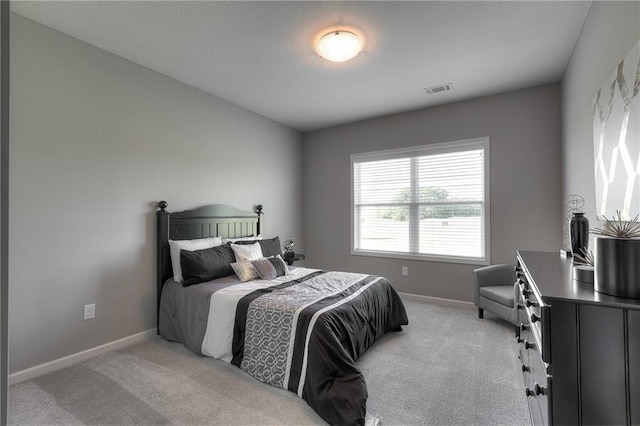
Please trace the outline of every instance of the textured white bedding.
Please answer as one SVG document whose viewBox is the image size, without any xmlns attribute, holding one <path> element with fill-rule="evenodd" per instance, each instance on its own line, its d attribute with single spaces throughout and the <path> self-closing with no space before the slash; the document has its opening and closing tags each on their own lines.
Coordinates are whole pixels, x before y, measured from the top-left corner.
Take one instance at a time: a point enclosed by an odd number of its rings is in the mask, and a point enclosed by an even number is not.
<svg viewBox="0 0 640 426">
<path fill-rule="evenodd" d="M 257 280 L 245 282 L 240 282 L 233 276 L 233 280 L 238 284 L 218 290 L 211 297 L 207 327 L 201 350 L 204 355 L 230 362 L 232 358 L 232 347 L 236 307 L 240 299 L 253 291 L 278 285 L 304 276 L 318 269 L 301 268 L 290 268 L 289 274 L 269 281 L 263 280 Z M 216 282 L 222 282 L 231 278 L 227 277 L 216 280 Z"/>
</svg>

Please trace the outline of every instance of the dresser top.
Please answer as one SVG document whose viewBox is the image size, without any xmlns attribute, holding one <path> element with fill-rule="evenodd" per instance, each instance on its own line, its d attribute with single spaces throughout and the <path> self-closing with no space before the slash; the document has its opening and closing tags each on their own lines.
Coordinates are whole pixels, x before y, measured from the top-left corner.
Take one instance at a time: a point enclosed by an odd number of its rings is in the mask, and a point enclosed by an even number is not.
<svg viewBox="0 0 640 426">
<path fill-rule="evenodd" d="M 574 281 L 572 276 L 573 272 L 572 258 L 562 255 L 558 252 L 517 251 L 517 255 L 521 264 L 526 270 L 541 294 L 543 302 L 550 304 L 554 300 L 603 305 L 621 308 L 640 309 L 640 299 L 624 298 L 606 295 L 595 291 L 593 286 L 585 283 Z"/>
</svg>

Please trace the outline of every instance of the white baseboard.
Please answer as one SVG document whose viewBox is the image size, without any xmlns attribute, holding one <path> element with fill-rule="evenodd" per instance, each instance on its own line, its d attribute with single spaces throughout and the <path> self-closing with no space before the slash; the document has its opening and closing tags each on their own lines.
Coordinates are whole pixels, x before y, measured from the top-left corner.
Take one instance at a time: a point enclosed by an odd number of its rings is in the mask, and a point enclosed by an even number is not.
<svg viewBox="0 0 640 426">
<path fill-rule="evenodd" d="M 438 305 L 440 306 L 451 307 L 467 310 L 475 310 L 476 308 L 475 303 L 450 299 L 406 293 L 399 292 L 398 294 L 404 299 L 411 300 Z"/>
<path fill-rule="evenodd" d="M 155 328 L 132 335 L 86 350 L 48 362 L 13 373 L 8 375 L 8 384 L 11 385 L 18 383 L 49 373 L 92 358 L 104 353 L 122 348 L 149 339 L 156 334 L 158 329 Z"/>
</svg>

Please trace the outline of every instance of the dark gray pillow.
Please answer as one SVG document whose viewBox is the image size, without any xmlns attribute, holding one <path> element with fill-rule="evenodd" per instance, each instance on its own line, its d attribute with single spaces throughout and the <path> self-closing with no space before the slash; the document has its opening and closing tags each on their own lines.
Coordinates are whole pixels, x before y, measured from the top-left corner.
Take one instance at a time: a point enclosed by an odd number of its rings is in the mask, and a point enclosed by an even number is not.
<svg viewBox="0 0 640 426">
<path fill-rule="evenodd" d="M 181 250 L 180 255 L 183 280 L 183 286 L 189 286 L 195 284 L 212 280 L 218 278 L 235 274 L 230 264 L 235 262 L 235 256 L 229 244 L 195 251 Z"/>
<path fill-rule="evenodd" d="M 269 239 L 255 240 L 237 241 L 233 244 L 243 244 L 241 245 L 252 244 L 256 242 L 260 244 L 263 256 L 268 257 L 275 256 L 283 253 L 280 244 L 279 238 L 277 235 L 276 237 Z"/>
</svg>

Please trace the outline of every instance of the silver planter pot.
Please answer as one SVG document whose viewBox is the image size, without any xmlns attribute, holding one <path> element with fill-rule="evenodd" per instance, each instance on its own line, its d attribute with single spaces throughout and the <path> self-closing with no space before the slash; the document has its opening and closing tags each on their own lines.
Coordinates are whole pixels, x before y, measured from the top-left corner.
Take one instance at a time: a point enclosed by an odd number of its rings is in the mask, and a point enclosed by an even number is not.
<svg viewBox="0 0 640 426">
<path fill-rule="evenodd" d="M 640 298 L 640 239 L 626 239 L 603 237 L 595 237 L 595 276 L 594 289 L 598 292 L 620 297 L 635 298 Z"/>
</svg>

